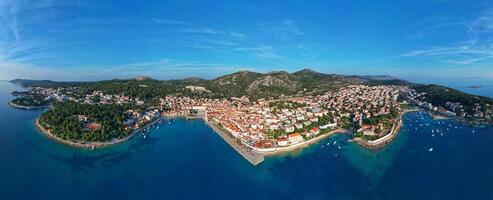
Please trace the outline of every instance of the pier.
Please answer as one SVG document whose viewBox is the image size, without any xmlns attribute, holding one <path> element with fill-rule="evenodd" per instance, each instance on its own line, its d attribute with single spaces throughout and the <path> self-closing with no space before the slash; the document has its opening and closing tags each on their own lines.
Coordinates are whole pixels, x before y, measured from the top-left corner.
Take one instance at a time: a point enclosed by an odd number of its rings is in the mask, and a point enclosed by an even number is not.
<svg viewBox="0 0 493 200">
<path fill-rule="evenodd" d="M 264 155 L 258 153 L 242 144 L 237 143 L 237 140 L 230 134 L 227 131 L 223 130 L 219 127 L 214 124 L 204 120 L 216 133 L 220 136 L 234 149 L 254 166 L 259 164 L 264 161 Z"/>
</svg>

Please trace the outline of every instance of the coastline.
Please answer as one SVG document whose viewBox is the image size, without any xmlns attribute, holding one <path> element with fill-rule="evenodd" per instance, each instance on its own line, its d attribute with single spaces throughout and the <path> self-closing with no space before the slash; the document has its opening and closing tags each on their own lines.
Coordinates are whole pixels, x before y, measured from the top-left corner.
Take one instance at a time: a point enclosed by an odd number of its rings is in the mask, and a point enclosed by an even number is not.
<svg viewBox="0 0 493 200">
<path fill-rule="evenodd" d="M 42 134 L 55 141 L 72 147 L 82 148 L 86 149 L 90 149 L 106 147 L 124 142 L 130 139 L 134 136 L 139 133 L 144 129 L 146 129 L 153 125 L 162 119 L 163 118 L 159 118 L 148 124 L 142 128 L 135 130 L 130 134 L 127 136 L 123 138 L 112 141 L 106 142 L 88 142 L 70 141 L 62 139 L 53 134 L 48 130 L 47 130 L 42 126 L 39 123 L 39 118 L 40 117 L 36 118 L 35 124 L 37 128 Z"/>
<path fill-rule="evenodd" d="M 349 133 L 349 130 L 343 129 L 337 129 L 318 136 L 302 142 L 292 145 L 285 147 L 280 147 L 264 149 L 253 147 L 241 141 L 241 145 L 237 143 L 238 139 L 233 137 L 225 130 L 221 128 L 215 124 L 206 120 L 203 116 L 202 120 L 209 126 L 219 135 L 234 149 L 248 161 L 254 166 L 259 164 L 264 161 L 265 157 L 278 155 L 284 153 L 305 148 L 310 146 L 313 144 L 320 142 L 320 141 L 336 134 L 340 134 Z"/>
<path fill-rule="evenodd" d="M 24 106 L 16 104 L 11 101 L 8 102 L 8 103 L 11 107 L 19 109 L 28 110 L 35 110 L 47 108 L 51 107 L 49 105 L 43 106 Z"/>
<path fill-rule="evenodd" d="M 265 158 L 263 154 L 259 154 L 259 152 L 255 151 L 251 148 L 242 142 L 241 145 L 237 142 L 237 138 L 232 137 L 232 135 L 228 132 L 215 125 L 204 118 L 202 118 L 205 124 L 209 126 L 224 140 L 235 150 L 254 166 L 255 166 L 263 162 Z"/>
<path fill-rule="evenodd" d="M 331 131 L 310 139 L 296 144 L 284 147 L 279 147 L 267 149 L 261 149 L 254 147 L 250 147 L 253 149 L 262 153 L 266 156 L 273 156 L 285 153 L 296 150 L 299 150 L 310 146 L 321 141 L 322 140 L 334 135 L 339 134 L 351 133 L 350 132 L 350 131 L 346 129 L 336 129 Z"/>
<path fill-rule="evenodd" d="M 380 149 L 391 143 L 397 136 L 398 135 L 403 124 L 403 120 L 402 120 L 405 113 L 420 111 L 417 109 L 414 109 L 410 110 L 406 110 L 404 111 L 400 114 L 398 123 L 393 126 L 390 133 L 375 140 L 367 140 L 360 138 L 355 138 L 354 141 L 359 145 L 370 150 L 371 150 L 375 151 Z"/>
</svg>

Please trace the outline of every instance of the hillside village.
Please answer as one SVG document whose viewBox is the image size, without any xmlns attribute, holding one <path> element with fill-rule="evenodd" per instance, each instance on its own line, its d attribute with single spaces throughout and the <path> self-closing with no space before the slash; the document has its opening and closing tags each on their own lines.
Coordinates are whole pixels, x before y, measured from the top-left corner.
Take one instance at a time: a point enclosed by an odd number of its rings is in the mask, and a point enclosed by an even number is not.
<svg viewBox="0 0 493 200">
<path fill-rule="evenodd" d="M 302 87 L 309 88 L 324 80 L 344 80 L 338 88 L 309 94 L 291 93 L 274 97 L 260 98 L 252 98 L 248 95 L 223 97 L 214 94 L 217 86 L 204 85 L 201 79 L 187 80 L 180 84 L 174 82 L 176 89 L 163 89 L 157 81 L 148 78 L 125 82 L 118 81 L 113 84 L 105 81 L 103 85 L 83 83 L 77 84 L 60 83 L 61 86 L 53 86 L 54 82 L 49 82 L 50 86 L 36 86 L 32 80 L 28 91 L 12 93 L 19 98 L 27 99 L 32 98 L 41 99 L 55 107 L 54 111 L 67 113 L 59 102 L 68 102 L 90 106 L 98 106 L 98 110 L 104 111 L 119 110 L 112 120 L 119 120 L 114 122 L 104 117 L 72 109 L 70 112 L 79 120 L 70 122 L 71 127 L 82 127 L 75 130 L 80 134 L 73 137 L 98 140 L 98 131 L 102 134 L 107 130 L 108 124 L 127 133 L 117 133 L 118 137 L 111 140 L 120 139 L 164 116 L 169 117 L 199 117 L 225 131 L 239 142 L 253 149 L 267 149 L 288 147 L 309 141 L 320 136 L 340 131 L 346 131 L 363 141 L 377 140 L 397 131 L 401 116 L 405 109 L 399 104 L 408 103 L 429 111 L 437 115 L 471 120 L 475 122 L 490 123 L 493 115 L 492 104 L 479 101 L 471 106 L 448 100 L 442 105 L 433 105 L 428 102 L 434 102 L 426 92 L 417 92 L 414 85 L 397 80 L 372 81 L 367 79 L 367 84 L 362 84 L 361 78 L 347 78 L 331 75 L 326 75 L 307 70 L 303 70 L 292 74 L 275 72 L 263 75 L 258 73 L 240 72 L 218 78 L 217 82 L 224 85 L 232 84 L 229 89 L 243 82 L 247 86 L 238 86 L 249 92 L 235 91 L 241 94 L 248 94 L 255 88 L 270 92 L 268 82 L 280 82 L 280 76 L 288 77 L 294 87 Z M 163 95 L 159 95 L 168 90 L 176 92 Z M 89 137 L 80 137 L 88 133 L 97 135 Z M 126 87 L 134 92 L 128 93 L 122 87 Z M 352 84 L 348 84 L 351 80 L 359 80 Z M 152 95 L 153 90 L 161 92 Z M 308 82 L 304 79 L 315 79 Z M 100 88 L 99 90 L 87 88 Z"/>
</svg>

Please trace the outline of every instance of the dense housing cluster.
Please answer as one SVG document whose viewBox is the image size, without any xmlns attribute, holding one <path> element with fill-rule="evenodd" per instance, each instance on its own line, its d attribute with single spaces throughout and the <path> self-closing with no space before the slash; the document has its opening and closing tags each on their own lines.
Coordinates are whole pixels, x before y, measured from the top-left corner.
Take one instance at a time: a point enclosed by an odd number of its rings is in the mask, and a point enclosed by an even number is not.
<svg viewBox="0 0 493 200">
<path fill-rule="evenodd" d="M 169 109 L 166 114 L 172 116 L 186 115 L 191 113 L 202 115 L 209 121 L 217 124 L 244 143 L 257 148 L 268 148 L 295 145 L 333 130 L 343 128 L 354 128 L 361 131 L 364 135 L 381 136 L 385 134 L 383 130 L 388 130 L 392 125 L 391 121 L 396 121 L 400 110 L 398 100 L 399 94 L 411 92 L 409 88 L 402 86 L 378 86 L 352 85 L 341 89 L 336 92 L 328 92 L 323 95 L 298 97 L 292 97 L 269 101 L 262 99 L 251 103 L 246 99 L 233 98 L 229 99 L 196 99 L 185 97 L 168 96 L 163 99 L 162 104 Z"/>
</svg>

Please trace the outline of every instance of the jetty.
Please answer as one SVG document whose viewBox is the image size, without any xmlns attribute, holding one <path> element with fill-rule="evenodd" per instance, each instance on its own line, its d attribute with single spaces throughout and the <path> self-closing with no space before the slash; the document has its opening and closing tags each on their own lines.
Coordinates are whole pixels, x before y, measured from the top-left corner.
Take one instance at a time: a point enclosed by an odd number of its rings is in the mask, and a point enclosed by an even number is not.
<svg viewBox="0 0 493 200">
<path fill-rule="evenodd" d="M 264 161 L 264 155 L 257 152 L 248 147 L 240 142 L 228 132 L 215 125 L 214 123 L 210 123 L 210 122 L 203 118 L 206 123 L 235 150 L 254 166 L 258 165 L 259 164 Z"/>
</svg>

